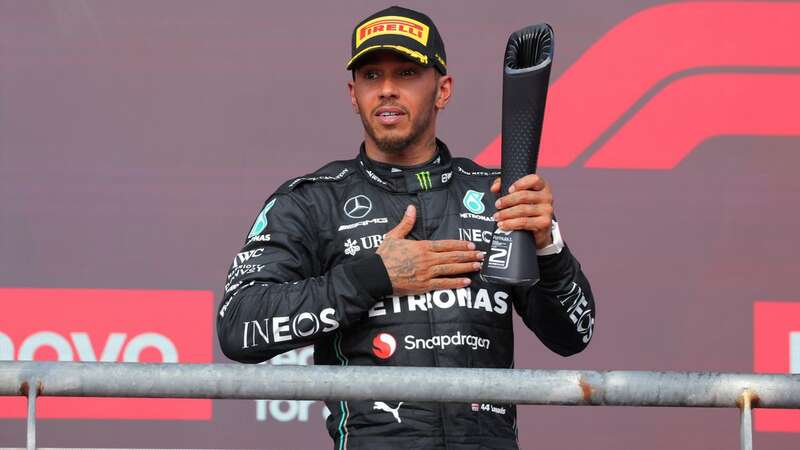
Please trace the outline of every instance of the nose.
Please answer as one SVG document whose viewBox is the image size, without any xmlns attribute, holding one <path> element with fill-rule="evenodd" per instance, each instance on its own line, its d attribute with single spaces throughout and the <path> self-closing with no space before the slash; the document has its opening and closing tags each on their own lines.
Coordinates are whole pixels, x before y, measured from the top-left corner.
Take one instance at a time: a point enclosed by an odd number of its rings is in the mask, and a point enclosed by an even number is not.
<svg viewBox="0 0 800 450">
<path fill-rule="evenodd" d="M 396 86 L 391 76 L 387 76 L 382 78 L 382 82 L 380 88 L 380 95 L 381 99 L 392 98 L 397 98 L 397 91 Z"/>
</svg>

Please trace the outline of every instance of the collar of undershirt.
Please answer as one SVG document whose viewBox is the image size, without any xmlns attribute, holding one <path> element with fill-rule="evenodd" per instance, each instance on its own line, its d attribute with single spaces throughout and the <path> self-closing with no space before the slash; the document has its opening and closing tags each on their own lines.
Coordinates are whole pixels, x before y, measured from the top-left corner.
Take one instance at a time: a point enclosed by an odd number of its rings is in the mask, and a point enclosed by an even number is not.
<svg viewBox="0 0 800 450">
<path fill-rule="evenodd" d="M 445 188 L 452 178 L 451 156 L 446 144 L 436 138 L 437 154 L 429 161 L 417 166 L 398 166 L 382 163 L 369 159 L 366 155 L 364 142 L 361 145 L 358 159 L 360 167 L 370 182 L 393 192 L 402 192 L 413 193 L 430 191 Z"/>
</svg>

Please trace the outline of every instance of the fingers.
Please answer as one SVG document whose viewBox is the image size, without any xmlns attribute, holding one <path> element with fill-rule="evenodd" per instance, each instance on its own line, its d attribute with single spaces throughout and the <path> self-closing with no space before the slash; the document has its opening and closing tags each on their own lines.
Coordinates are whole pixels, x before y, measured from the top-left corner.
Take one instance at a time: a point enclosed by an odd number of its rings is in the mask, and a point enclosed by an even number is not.
<svg viewBox="0 0 800 450">
<path fill-rule="evenodd" d="M 553 198 L 551 193 L 547 190 L 543 191 L 519 190 L 498 199 L 495 203 L 497 209 L 509 208 L 509 207 L 521 204 L 552 204 Z"/>
<path fill-rule="evenodd" d="M 466 251 L 475 249 L 475 244 L 469 241 L 459 240 L 436 240 L 432 241 L 427 241 L 428 247 L 429 250 L 435 252 Z"/>
<path fill-rule="evenodd" d="M 552 220 L 553 210 L 552 205 L 546 203 L 540 204 L 529 204 L 525 203 L 503 209 L 495 213 L 493 217 L 495 221 L 499 222 L 511 219 L 523 217 L 532 217 L 545 216 L 548 220 Z"/>
<path fill-rule="evenodd" d="M 509 194 L 520 190 L 542 191 L 547 189 L 547 182 L 537 174 L 529 174 L 514 182 L 509 188 Z M 500 192 L 501 186 L 501 178 L 497 177 L 493 182 L 490 188 L 491 192 L 496 194 Z"/>
<path fill-rule="evenodd" d="M 426 289 L 428 291 L 433 290 L 452 289 L 456 289 L 468 286 L 471 284 L 471 280 L 468 278 L 438 278 L 428 281 Z"/>
<path fill-rule="evenodd" d="M 468 263 L 445 264 L 434 266 L 431 269 L 432 279 L 435 278 L 468 273 L 475 272 L 481 269 L 481 263 L 475 262 Z"/>
<path fill-rule="evenodd" d="M 435 264 L 448 264 L 468 262 L 474 262 L 483 261 L 484 257 L 483 252 L 477 251 L 453 251 L 449 252 L 441 252 L 435 254 L 433 260 Z"/>
<path fill-rule="evenodd" d="M 400 222 L 391 230 L 385 236 L 399 239 L 403 239 L 410 233 L 414 226 L 416 218 L 416 210 L 413 205 L 409 205 L 406 210 L 404 215 Z"/>
<path fill-rule="evenodd" d="M 544 189 L 547 185 L 543 178 L 536 174 L 529 174 L 519 179 L 512 184 L 509 188 L 509 194 L 519 190 L 528 190 L 539 191 Z"/>
<path fill-rule="evenodd" d="M 493 182 L 490 188 L 490 191 L 496 194 L 500 192 L 501 184 L 501 178 L 497 177 Z"/>
<path fill-rule="evenodd" d="M 552 224 L 551 218 L 548 216 L 541 216 L 537 217 L 521 217 L 502 221 L 497 223 L 499 228 L 506 231 L 515 230 L 541 231 L 549 229 Z"/>
</svg>

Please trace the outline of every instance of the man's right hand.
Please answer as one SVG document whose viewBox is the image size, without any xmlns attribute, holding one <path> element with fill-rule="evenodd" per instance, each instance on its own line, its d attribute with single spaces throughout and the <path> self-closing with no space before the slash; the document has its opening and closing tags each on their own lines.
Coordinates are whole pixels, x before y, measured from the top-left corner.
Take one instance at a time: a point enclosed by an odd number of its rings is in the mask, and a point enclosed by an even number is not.
<svg viewBox="0 0 800 450">
<path fill-rule="evenodd" d="M 483 253 L 475 250 L 475 246 L 472 242 L 460 240 L 445 240 L 423 241 L 409 240 L 405 238 L 415 225 L 416 213 L 414 205 L 409 205 L 400 223 L 386 234 L 382 243 L 376 252 L 382 259 L 391 281 L 394 295 L 404 295 L 417 294 L 439 289 L 454 289 L 468 286 L 472 280 L 457 275 L 480 271 Z"/>
</svg>

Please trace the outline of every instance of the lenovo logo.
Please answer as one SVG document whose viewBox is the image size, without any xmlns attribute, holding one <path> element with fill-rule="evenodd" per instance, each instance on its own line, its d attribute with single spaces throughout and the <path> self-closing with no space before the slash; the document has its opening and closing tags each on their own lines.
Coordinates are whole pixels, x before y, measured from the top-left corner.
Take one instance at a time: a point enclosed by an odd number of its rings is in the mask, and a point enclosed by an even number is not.
<svg viewBox="0 0 800 450">
<path fill-rule="evenodd" d="M 210 363 L 212 359 L 212 343 L 213 293 L 205 291 L 104 290 L 100 289 L 0 289 L 0 304 L 6 317 L 15 319 L 0 322 L 0 360 L 156 363 Z M 42 397 L 37 415 L 41 418 L 175 420 L 211 420 L 211 400 L 179 399 L 87 398 Z M 0 418 L 24 418 L 26 414 L 24 397 L 0 398 Z"/>
<path fill-rule="evenodd" d="M 102 345 L 99 360 L 95 349 L 99 342 L 93 342 L 89 332 L 73 332 L 66 336 L 53 331 L 39 331 L 25 338 L 15 353 L 14 343 L 8 335 L 0 331 L 0 360 L 17 360 L 22 361 L 47 360 L 93 362 L 155 362 L 174 363 L 178 362 L 178 352 L 174 342 L 162 334 L 158 333 L 142 333 L 129 338 L 128 333 L 118 332 L 110 333 Z M 149 358 L 141 359 L 143 353 L 147 354 L 151 349 L 159 355 L 157 361 L 153 361 Z"/>
</svg>

